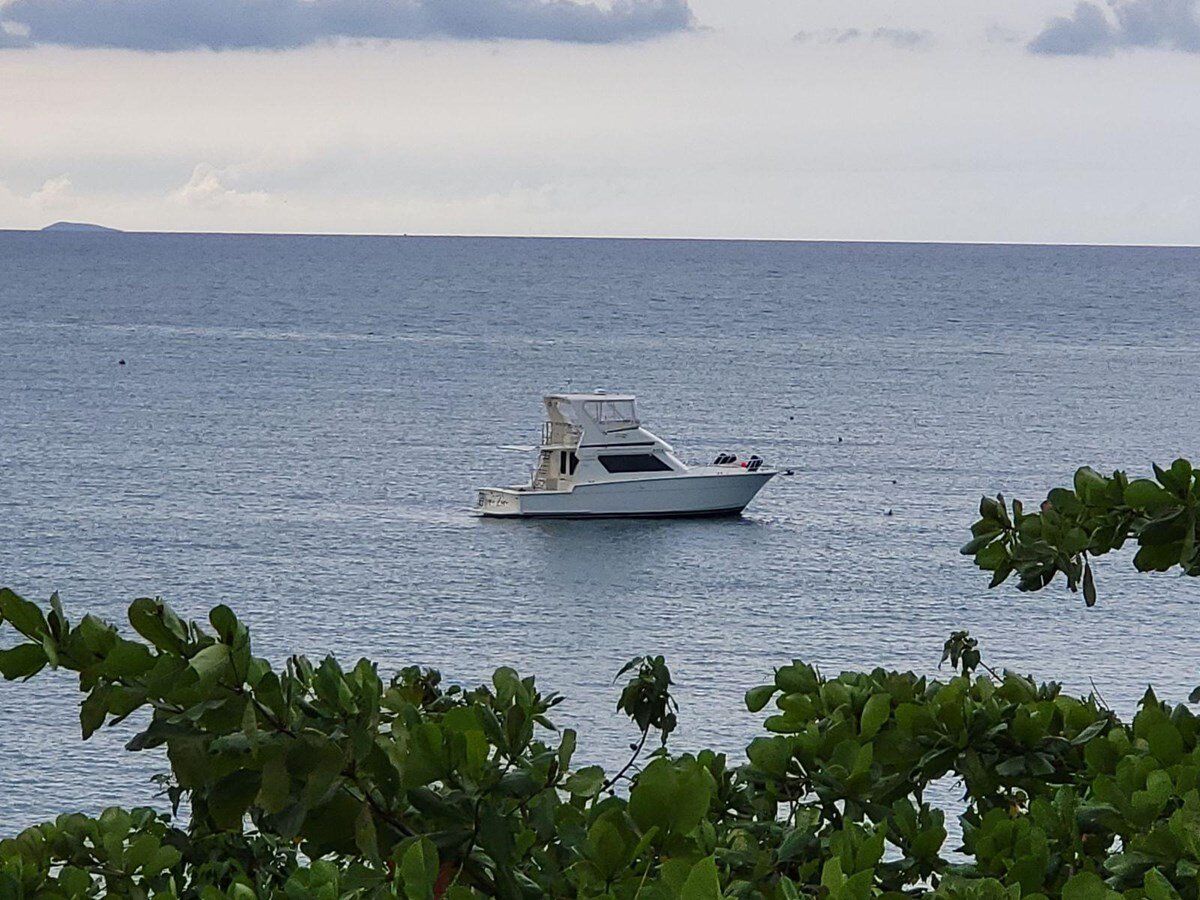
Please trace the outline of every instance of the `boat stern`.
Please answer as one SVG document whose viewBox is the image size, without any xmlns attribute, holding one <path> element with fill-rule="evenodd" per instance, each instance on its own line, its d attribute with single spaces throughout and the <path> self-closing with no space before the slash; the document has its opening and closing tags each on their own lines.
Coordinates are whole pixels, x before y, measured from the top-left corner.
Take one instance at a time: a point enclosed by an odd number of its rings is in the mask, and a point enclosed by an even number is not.
<svg viewBox="0 0 1200 900">
<path fill-rule="evenodd" d="M 506 516 L 518 516 L 522 515 L 520 496 L 518 492 L 511 489 L 499 488 L 483 488 L 478 490 L 476 506 L 474 511 L 476 515 L 501 517 Z"/>
</svg>

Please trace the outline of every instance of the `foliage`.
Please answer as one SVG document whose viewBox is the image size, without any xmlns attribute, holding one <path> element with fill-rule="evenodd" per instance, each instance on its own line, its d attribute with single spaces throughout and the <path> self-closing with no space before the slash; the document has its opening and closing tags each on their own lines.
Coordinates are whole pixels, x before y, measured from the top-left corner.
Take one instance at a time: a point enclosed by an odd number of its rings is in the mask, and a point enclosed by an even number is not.
<svg viewBox="0 0 1200 900">
<path fill-rule="evenodd" d="M 1189 576 L 1200 576 L 1200 546 L 1197 542 L 1197 516 L 1200 511 L 1200 474 L 1187 459 L 1177 459 L 1168 470 L 1153 465 L 1155 479 L 1130 479 L 1120 470 L 1107 477 L 1086 466 L 1077 470 L 1072 488 L 1054 488 L 1037 512 L 1025 512 L 1021 501 L 1011 501 L 1011 516 L 1002 495 L 981 499 L 979 520 L 972 525 L 972 540 L 962 547 L 963 555 L 972 555 L 980 568 L 993 573 L 991 586 L 997 586 L 1016 573 L 1020 590 L 1035 591 L 1047 586 L 1061 571 L 1071 591 L 1082 589 L 1087 606 L 1096 603 L 1096 586 L 1090 559 L 1121 548 L 1127 540 L 1135 540 L 1139 548 L 1133 560 L 1138 571 L 1166 571 L 1178 567 Z"/>
<path fill-rule="evenodd" d="M 0 842 L 0 898 L 92 896 L 230 898 L 271 897 L 526 898 L 589 897 L 688 900 L 735 898 L 850 900 L 926 895 L 945 900 L 1008 900 L 1031 895 L 1078 900 L 1200 898 L 1200 724 L 1191 712 L 1146 695 L 1133 722 L 1125 725 L 1093 698 L 1066 697 L 1057 685 L 988 669 L 969 634 L 952 635 L 943 655 L 955 671 L 943 680 L 880 669 L 829 676 L 797 660 L 745 695 L 749 711 L 767 716 L 740 763 L 712 751 L 672 754 L 665 743 L 676 721 L 670 674 L 661 656 L 634 659 L 618 705 L 640 732 L 625 777 L 609 778 L 598 765 L 575 766 L 576 734 L 555 729 L 549 716 L 561 700 L 510 669 L 497 669 L 490 685 L 469 689 L 443 685 L 436 671 L 409 668 L 385 681 L 367 659 L 348 669 L 329 656 L 318 664 L 293 656 L 279 672 L 253 654 L 247 628 L 223 605 L 211 610 L 208 626 L 183 622 L 161 601 L 140 598 L 128 610 L 137 641 L 91 615 L 71 624 L 56 596 L 46 610 L 2 589 L 0 625 L 23 639 L 0 653 L 3 677 L 30 680 L 49 666 L 78 674 L 83 737 L 132 717 L 140 726 L 127 745 L 131 751 L 164 750 L 171 771 L 162 781 L 174 812 L 109 809 L 96 818 L 71 813 Z M 934 783 L 955 780 L 963 794 L 961 854 L 947 847 L 946 812 L 930 800 Z M 639 756 L 653 730 L 661 745 L 644 760 Z"/>
</svg>

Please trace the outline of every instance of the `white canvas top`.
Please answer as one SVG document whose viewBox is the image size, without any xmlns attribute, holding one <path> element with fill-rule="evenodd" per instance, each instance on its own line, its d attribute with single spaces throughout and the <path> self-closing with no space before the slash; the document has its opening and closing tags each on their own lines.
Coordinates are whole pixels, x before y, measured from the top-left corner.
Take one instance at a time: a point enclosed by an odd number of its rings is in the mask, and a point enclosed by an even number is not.
<svg viewBox="0 0 1200 900">
<path fill-rule="evenodd" d="M 621 427 L 638 426 L 638 421 L 634 394 L 586 393 L 549 394 L 543 399 L 552 422 L 557 419 L 581 426 L 591 421 L 605 431 L 614 426 Z"/>
</svg>

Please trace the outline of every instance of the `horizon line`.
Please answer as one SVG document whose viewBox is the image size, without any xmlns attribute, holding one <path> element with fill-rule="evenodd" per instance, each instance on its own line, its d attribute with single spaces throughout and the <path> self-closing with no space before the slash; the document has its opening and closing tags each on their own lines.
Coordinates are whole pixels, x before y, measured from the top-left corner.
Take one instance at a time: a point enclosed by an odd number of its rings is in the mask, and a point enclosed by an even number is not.
<svg viewBox="0 0 1200 900">
<path fill-rule="evenodd" d="M 389 232 L 319 232 L 145 230 L 129 230 L 106 226 L 96 226 L 98 230 L 52 230 L 48 228 L 14 228 L 0 227 L 0 233 L 41 234 L 97 237 L 127 235 L 148 236 L 281 237 L 310 237 L 418 239 L 636 241 L 742 243 L 866 244 L 1000 247 L 1053 247 L 1153 249 L 1200 249 L 1200 243 L 1134 243 L 1066 241 L 977 240 L 922 239 L 734 237 L 637 235 L 473 234 Z M 96 223 L 73 223 L 91 225 Z"/>
</svg>

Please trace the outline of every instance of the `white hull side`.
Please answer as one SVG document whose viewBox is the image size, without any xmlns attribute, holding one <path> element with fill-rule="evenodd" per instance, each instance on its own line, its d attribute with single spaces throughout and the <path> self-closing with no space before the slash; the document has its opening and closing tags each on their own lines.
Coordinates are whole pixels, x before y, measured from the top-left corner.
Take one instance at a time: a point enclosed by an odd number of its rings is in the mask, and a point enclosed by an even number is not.
<svg viewBox="0 0 1200 900">
<path fill-rule="evenodd" d="M 580 484 L 568 491 L 521 491 L 498 489 L 482 490 L 477 512 L 485 516 L 556 517 L 627 517 L 733 515 L 740 512 L 777 471 L 666 477 Z"/>
</svg>

